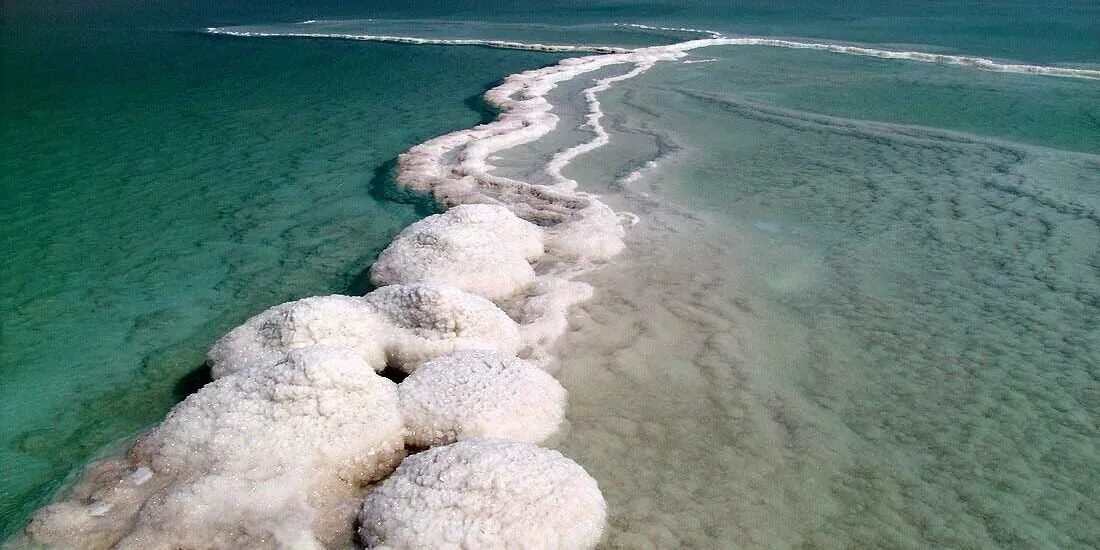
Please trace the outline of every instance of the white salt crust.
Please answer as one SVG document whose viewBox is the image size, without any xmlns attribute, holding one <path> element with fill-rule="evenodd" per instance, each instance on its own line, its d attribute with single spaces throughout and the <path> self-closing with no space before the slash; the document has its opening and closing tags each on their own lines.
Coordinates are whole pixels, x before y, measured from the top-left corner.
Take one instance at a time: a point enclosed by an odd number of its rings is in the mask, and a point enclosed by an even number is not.
<svg viewBox="0 0 1100 550">
<path fill-rule="evenodd" d="M 284 360 L 291 350 L 319 345 L 341 347 L 353 350 L 377 371 L 385 367 L 383 346 L 376 339 L 378 324 L 373 313 L 362 298 L 338 295 L 307 298 L 274 306 L 253 317 L 218 340 L 206 356 L 214 378 L 218 379 L 226 375 L 257 367 L 265 367 Z"/>
<path fill-rule="evenodd" d="M 439 281 L 503 302 L 520 326 L 484 298 L 438 284 L 390 285 L 362 298 L 332 296 L 309 298 L 269 309 L 223 337 L 208 354 L 217 381 L 179 405 L 162 425 L 136 444 L 128 457 L 93 464 L 67 500 L 42 509 L 27 530 L 36 543 L 85 548 L 166 548 L 347 546 L 360 485 L 386 472 L 404 452 L 395 446 L 404 436 L 394 388 L 370 371 L 392 366 L 412 373 L 424 361 L 463 349 L 482 349 L 510 355 L 523 347 L 525 355 L 547 363 L 546 347 L 566 329 L 566 308 L 591 295 L 591 287 L 568 279 L 622 251 L 623 219 L 561 172 L 574 157 L 606 144 L 597 93 L 662 61 L 679 59 L 700 47 L 748 45 L 820 50 L 845 54 L 968 66 L 985 70 L 1095 79 L 1097 70 L 1003 64 L 980 58 L 759 38 L 726 38 L 709 31 L 677 29 L 708 34 L 712 38 L 633 50 L 473 40 L 432 40 L 391 36 L 333 35 L 337 37 L 415 43 L 475 44 L 499 47 L 608 53 L 564 60 L 554 66 L 512 75 L 485 97 L 503 112 L 495 122 L 432 139 L 399 157 L 398 183 L 429 192 L 452 211 L 403 234 L 410 242 L 394 245 L 372 275 L 378 284 Z M 361 534 L 367 543 L 399 547 L 471 547 L 586 548 L 598 542 L 606 510 L 596 484 L 579 466 L 555 452 L 516 442 L 472 438 L 414 456 L 363 501 Z M 584 92 L 594 139 L 556 154 L 547 167 L 554 185 L 536 185 L 494 175 L 489 160 L 495 152 L 539 139 L 558 122 L 545 95 L 559 83 L 617 63 L 635 66 L 625 75 L 602 79 Z M 211 28 L 207 32 L 251 36 L 270 35 Z M 346 349 L 309 350 L 319 345 Z"/>
<path fill-rule="evenodd" d="M 285 366 L 313 346 L 335 346 L 365 377 L 390 366 L 410 373 L 427 360 L 464 350 L 483 350 L 510 357 L 520 353 L 549 365 L 546 349 L 566 330 L 566 308 L 591 296 L 591 287 L 568 279 L 622 251 L 623 220 L 594 196 L 575 190 L 577 184 L 559 172 L 575 156 L 606 143 L 594 91 L 585 95 L 593 114 L 587 121 L 597 136 L 591 143 L 563 152 L 552 166 L 556 184 L 541 187 L 493 175 L 486 159 L 496 151 L 540 138 L 558 122 L 544 96 L 558 83 L 612 64 L 634 64 L 633 77 L 659 61 L 683 57 L 681 50 L 643 49 L 630 52 L 566 60 L 555 66 L 514 75 L 485 96 L 504 112 L 495 123 L 437 138 L 411 150 L 400 158 L 399 183 L 432 192 L 451 212 L 418 223 L 402 234 L 371 273 L 375 284 L 393 283 L 363 297 L 331 296 L 309 298 L 274 307 L 250 319 L 217 342 L 207 355 L 216 381 L 179 406 L 159 428 L 137 443 L 126 461 L 105 461 L 74 490 L 73 499 L 44 509 L 30 530 L 38 541 L 118 542 L 121 547 L 157 547 L 172 539 L 188 546 L 305 547 L 346 543 L 356 488 L 393 465 L 403 450 L 364 450 L 359 460 L 379 460 L 377 472 L 331 449 L 345 448 L 333 441 L 311 439 L 308 427 L 316 420 L 318 433 L 325 433 L 329 402 L 312 394 L 311 382 L 289 383 Z M 516 543 L 531 547 L 583 548 L 596 544 L 605 519 L 604 502 L 594 482 L 580 467 L 557 453 L 525 444 L 489 440 L 467 440 L 442 448 L 463 462 L 443 472 L 470 474 L 468 479 L 443 478 L 471 492 L 448 494 L 451 503 L 467 505 L 460 522 L 438 532 L 417 527 L 411 539 L 443 544 L 463 525 L 488 525 L 461 535 L 483 547 Z M 496 422 L 510 436 L 538 440 L 560 414 L 549 404 L 535 433 L 509 427 L 514 418 Z M 283 400 L 313 395 L 314 419 L 298 425 Z M 410 523 L 396 514 L 377 533 L 399 547 Z M 351 424 L 402 413 L 396 402 L 381 399 L 360 406 L 373 414 Z M 455 439 L 474 422 L 474 416 L 451 418 Z M 315 468 L 304 466 L 312 451 L 324 457 Z M 546 403 L 554 403 L 552 386 L 542 380 Z M 517 320 L 510 318 L 485 297 L 499 300 Z M 476 483 L 493 478 L 491 495 Z M 467 387 L 466 398 L 475 401 L 481 396 Z M 484 382 L 507 387 L 514 379 Z M 603 90 L 619 78 L 611 78 L 597 84 Z M 539 379 L 528 369 L 524 385 Z M 498 405 L 506 409 L 520 393 Z M 474 411 L 492 417 L 489 406 Z M 450 436 L 434 434 L 426 442 Z M 311 445 L 295 452 L 300 441 Z"/>
<path fill-rule="evenodd" d="M 515 356 L 523 344 L 517 324 L 488 299 L 444 285 L 419 284 L 393 285 L 377 289 L 363 298 L 381 315 L 386 329 L 386 364 L 410 374 L 422 363 L 439 356 L 463 350 L 482 350 Z"/>
<path fill-rule="evenodd" d="M 407 431 L 406 443 L 419 447 L 430 447 L 449 444 L 458 440 L 488 437 L 540 444 L 556 432 L 563 421 L 566 407 L 566 392 L 558 381 L 535 365 L 514 357 L 508 358 L 484 352 L 460 352 L 428 361 L 398 385 L 398 389 Z"/>
<path fill-rule="evenodd" d="M 522 345 L 517 324 L 487 299 L 446 285 L 417 283 L 382 287 L 363 297 L 334 295 L 308 298 L 275 306 L 251 318 L 218 341 L 207 355 L 214 379 L 246 369 L 266 366 L 282 360 L 291 350 L 317 345 L 337 346 L 352 350 L 377 372 L 389 366 L 410 372 L 423 361 L 457 350 L 481 349 L 514 355 Z"/>
<path fill-rule="evenodd" d="M 645 29 L 655 29 L 706 34 L 709 38 L 639 49 L 645 50 L 688 51 L 699 48 L 714 46 L 762 46 L 823 51 L 840 54 L 948 65 L 957 65 L 986 71 L 1086 79 L 1100 79 L 1100 70 L 1095 69 L 1003 63 L 977 56 L 953 55 L 915 51 L 877 49 L 824 42 L 807 42 L 768 38 L 745 37 L 739 38 L 726 37 L 715 31 L 702 29 L 665 27 L 617 23 L 616 25 Z M 212 34 L 246 37 L 284 37 L 331 38 L 413 44 L 472 45 L 509 49 L 558 52 L 589 52 L 605 54 L 622 54 L 640 51 L 623 48 L 577 45 L 549 45 L 508 41 L 468 39 L 434 39 L 415 37 L 355 34 L 240 31 L 229 28 L 209 27 L 204 30 Z"/>
<path fill-rule="evenodd" d="M 595 480 L 578 465 L 558 452 L 519 442 L 491 439 L 468 439 L 410 456 L 386 481 L 372 489 L 365 498 L 360 516 L 359 536 L 367 546 L 400 549 L 427 548 L 444 549 L 477 548 L 578 549 L 593 548 L 599 541 L 606 521 L 606 505 Z"/>
<path fill-rule="evenodd" d="M 284 362 L 230 374 L 210 383 L 175 407 L 163 423 L 135 443 L 125 458 L 94 465 L 67 500 L 42 508 L 27 530 L 36 542 L 65 547 L 94 548 L 138 548 L 307 547 L 349 540 L 352 532 L 356 506 L 365 485 L 390 473 L 404 456 L 404 425 L 395 384 L 373 372 L 357 354 L 338 348 L 316 347 L 291 351 Z"/>
<path fill-rule="evenodd" d="M 543 253 L 542 234 L 538 227 L 517 217 L 506 208 L 488 205 L 463 205 L 424 219 L 409 226 L 382 252 L 370 270 L 371 282 L 377 286 L 416 282 L 444 283 L 493 300 L 504 299 L 514 295 L 534 280 L 535 273 L 528 261 L 538 259 Z"/>
</svg>

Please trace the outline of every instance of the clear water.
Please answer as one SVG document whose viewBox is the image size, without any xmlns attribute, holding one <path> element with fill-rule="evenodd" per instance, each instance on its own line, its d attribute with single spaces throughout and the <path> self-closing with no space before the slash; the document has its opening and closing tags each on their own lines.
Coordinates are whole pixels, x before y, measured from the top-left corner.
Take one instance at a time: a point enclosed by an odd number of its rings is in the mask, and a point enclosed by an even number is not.
<svg viewBox="0 0 1100 550">
<path fill-rule="evenodd" d="M 579 310 L 562 350 L 561 379 L 570 392 L 570 427 L 559 446 L 596 476 L 610 503 L 609 547 L 712 547 L 1083 548 L 1100 546 L 1100 426 L 1100 85 L 1093 81 L 988 73 L 969 69 L 756 47 L 716 47 L 691 53 L 700 64 L 664 64 L 601 95 L 612 144 L 577 160 L 566 173 L 616 207 L 642 216 L 621 259 L 590 277 L 598 296 Z M 395 231 L 432 207 L 386 187 L 387 161 L 419 140 L 480 121 L 477 94 L 506 74 L 552 62 L 562 56 L 481 48 L 219 38 L 184 32 L 208 26 L 366 17 L 403 19 L 387 28 L 451 38 L 557 37 L 561 42 L 633 45 L 666 39 L 608 28 L 615 21 L 708 28 L 730 33 L 808 37 L 1080 67 L 1100 65 L 1100 7 L 1091 2 L 974 5 L 968 2 L 815 3 L 731 2 L 467 2 L 302 3 L 278 9 L 243 2 L 190 8 L 26 7 L 5 24 L 0 215 L 4 244 L 0 370 L 2 535 L 17 529 L 75 466 L 160 418 L 176 398 L 201 382 L 201 355 L 213 339 L 259 308 L 304 295 L 363 288 L 358 276 Z M 613 68 L 551 94 L 564 123 L 544 141 L 506 152 L 500 173 L 528 176 L 555 151 L 581 140 L 579 90 Z M 621 178 L 652 159 L 658 165 L 630 183 Z"/>
<path fill-rule="evenodd" d="M 48 28 L 17 38 L 28 51 L 6 50 L 0 137 L 0 219 L 4 251 L 0 271 L 0 370 L 0 524 L 4 535 L 19 527 L 72 470 L 100 449 L 156 423 L 173 403 L 202 382 L 203 355 L 213 340 L 261 308 L 302 296 L 364 289 L 366 268 L 399 229 L 435 208 L 423 200 L 396 192 L 388 185 L 389 163 L 398 153 L 427 138 L 482 121 L 478 95 L 503 75 L 551 62 L 559 56 L 495 50 L 429 48 L 325 42 L 240 41 L 163 28 L 141 31 L 108 28 L 65 35 Z M 30 51 L 38 43 L 51 44 L 52 51 Z M 393 86 L 393 74 L 400 74 L 403 86 Z"/>
</svg>

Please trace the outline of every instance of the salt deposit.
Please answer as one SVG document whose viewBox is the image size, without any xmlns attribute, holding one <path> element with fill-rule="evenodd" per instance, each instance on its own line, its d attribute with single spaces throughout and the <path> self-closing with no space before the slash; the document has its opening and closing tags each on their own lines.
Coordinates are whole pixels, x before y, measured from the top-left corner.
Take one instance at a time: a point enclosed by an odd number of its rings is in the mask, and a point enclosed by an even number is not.
<svg viewBox="0 0 1100 550">
<path fill-rule="evenodd" d="M 596 482 L 576 463 L 557 452 L 524 443 L 490 439 L 470 439 L 410 456 L 393 475 L 366 496 L 361 514 L 360 537 L 370 546 L 384 545 L 393 548 L 503 548 L 507 547 L 584 549 L 594 547 L 600 539 L 605 522 L 606 506 Z"/>
<path fill-rule="evenodd" d="M 514 321 L 487 299 L 445 285 L 419 284 L 383 286 L 363 298 L 380 316 L 385 330 L 387 365 L 410 373 L 422 363 L 439 356 L 462 350 L 485 350 L 514 355 L 522 346 L 519 329 Z"/>
<path fill-rule="evenodd" d="M 35 541 L 64 547 L 103 548 L 114 546 L 141 548 L 307 546 L 346 540 L 350 535 L 354 505 L 363 486 L 388 474 L 404 456 L 404 427 L 395 384 L 373 372 L 357 354 L 339 348 L 316 347 L 290 351 L 285 360 L 267 367 L 248 369 L 223 376 L 180 403 L 158 427 L 135 443 L 124 460 L 109 461 L 93 468 L 68 499 L 42 509 L 28 528 Z"/>
<path fill-rule="evenodd" d="M 385 364 L 383 347 L 373 337 L 377 331 L 377 322 L 370 309 L 361 298 L 333 295 L 313 297 L 274 306 L 253 317 L 221 338 L 208 353 L 207 357 L 215 380 L 225 375 L 255 367 L 269 366 L 285 359 L 291 350 L 318 345 L 330 345 L 354 350 L 376 370 L 382 370 Z"/>
<path fill-rule="evenodd" d="M 423 365 L 399 385 L 399 393 L 407 430 L 407 443 L 421 447 L 438 446 L 469 438 L 487 437 L 534 443 L 540 443 L 556 432 L 563 421 L 566 403 L 566 392 L 554 378 L 533 364 L 516 358 L 506 358 L 483 352 L 464 352 L 438 358 Z"/>
<path fill-rule="evenodd" d="M 457 288 L 495 300 L 509 298 L 533 281 L 535 274 L 527 259 L 537 259 L 542 252 L 541 233 L 537 227 L 520 219 L 505 208 L 485 205 L 464 205 L 417 222 L 407 228 L 385 249 L 371 268 L 371 282 L 378 286 L 415 282 L 432 282 L 449 284 Z"/>
<path fill-rule="evenodd" d="M 382 287 L 363 297 L 337 295 L 307 298 L 273 307 L 253 317 L 218 341 L 208 354 L 214 378 L 256 367 L 268 366 L 284 359 L 292 350 L 318 345 L 334 346 L 352 350 L 377 372 L 389 366 L 410 371 L 423 361 L 460 349 L 484 349 L 513 354 L 521 347 L 518 327 L 509 317 L 487 299 L 446 285 L 417 283 Z"/>
</svg>

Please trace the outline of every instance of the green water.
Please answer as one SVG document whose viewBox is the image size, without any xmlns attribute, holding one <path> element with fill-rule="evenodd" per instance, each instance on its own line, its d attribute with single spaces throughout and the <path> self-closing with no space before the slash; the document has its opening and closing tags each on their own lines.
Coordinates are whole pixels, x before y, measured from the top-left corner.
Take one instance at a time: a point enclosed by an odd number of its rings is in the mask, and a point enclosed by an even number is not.
<svg viewBox="0 0 1100 550">
<path fill-rule="evenodd" d="M 202 382 L 203 353 L 215 338 L 259 309 L 302 296 L 363 289 L 361 274 L 396 231 L 433 208 L 421 199 L 400 196 L 387 186 L 388 162 L 405 149 L 427 138 L 483 120 L 476 97 L 501 76 L 552 61 L 555 56 L 482 49 L 413 48 L 380 44 L 233 40 L 186 32 L 102 30 L 67 37 L 45 34 L 33 37 L 53 51 L 6 56 L 0 135 L 0 212 L 4 251 L 0 275 L 0 364 L 4 365 L 0 394 L 0 521 L 3 538 L 46 498 L 68 472 L 100 448 L 156 422 L 175 401 Z"/>
<path fill-rule="evenodd" d="M 890 2 L 853 6 L 846 2 L 626 2 L 384 1 L 365 6 L 347 1 L 140 3 L 111 1 L 4 4 L 0 63 L 0 540 L 20 527 L 74 469 L 158 421 L 174 402 L 203 383 L 202 354 L 214 339 L 258 309 L 305 295 L 365 289 L 362 273 L 395 232 L 433 207 L 386 184 L 394 155 L 427 138 L 485 120 L 478 95 L 504 75 L 553 62 L 562 56 L 480 48 L 421 47 L 308 40 L 219 39 L 193 32 L 206 26 L 372 17 L 473 19 L 483 23 L 391 23 L 435 34 L 491 38 L 542 38 L 631 45 L 667 40 L 609 28 L 615 21 L 692 26 L 730 32 L 859 41 L 907 49 L 959 52 L 1033 62 L 1096 66 L 1099 38 L 1096 2 Z M 573 166 L 583 186 L 599 190 L 653 156 L 666 153 L 655 196 L 721 221 L 702 240 L 749 240 L 746 301 L 760 304 L 758 319 L 738 325 L 738 340 L 756 344 L 749 362 L 783 381 L 784 396 L 810 407 L 806 417 L 783 417 L 796 449 L 813 435 L 846 450 L 836 469 L 822 468 L 814 529 L 776 541 L 820 547 L 1098 547 L 1100 316 L 1100 166 L 1100 88 L 1095 83 L 763 48 L 712 48 L 692 54 L 719 62 L 662 66 L 605 94 L 613 143 Z M 730 494 L 718 482 L 736 462 L 714 459 L 701 430 L 658 452 L 677 468 L 688 450 L 708 458 L 702 492 Z M 525 160 L 541 161 L 580 133 L 564 127 L 544 142 L 516 151 L 513 174 L 535 173 Z M 738 528 L 721 506 L 709 506 L 704 535 Z M 576 125 L 578 82 L 551 96 Z M 652 486 L 621 494 L 607 483 L 612 506 L 648 500 Z M 657 378 L 619 387 L 625 399 L 650 400 L 641 390 Z M 739 440 L 739 452 L 754 453 L 768 441 Z M 787 517 L 763 506 L 745 517 Z M 697 414 L 716 419 L 719 399 Z M 645 310 L 615 312 L 626 323 Z M 778 480 L 761 493 L 787 490 Z M 744 427 L 731 418 L 718 431 Z M 575 25 L 565 32 L 541 23 Z"/>
</svg>

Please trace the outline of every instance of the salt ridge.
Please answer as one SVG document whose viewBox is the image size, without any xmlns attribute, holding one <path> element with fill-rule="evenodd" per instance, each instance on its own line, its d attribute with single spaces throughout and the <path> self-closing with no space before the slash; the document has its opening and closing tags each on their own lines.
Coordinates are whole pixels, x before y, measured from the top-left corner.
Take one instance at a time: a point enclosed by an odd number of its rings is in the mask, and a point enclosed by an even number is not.
<svg viewBox="0 0 1100 550">
<path fill-rule="evenodd" d="M 246 37 L 287 37 L 330 38 L 415 44 L 458 45 L 472 45 L 512 49 L 554 52 L 624 53 L 659 48 L 682 52 L 704 47 L 719 46 L 760 46 L 815 50 L 841 54 L 969 67 L 987 71 L 1091 79 L 1100 79 L 1100 70 L 1027 64 L 1003 63 L 977 56 L 942 54 L 916 51 L 888 50 L 825 42 L 800 41 L 757 37 L 727 37 L 716 31 L 701 29 L 651 26 L 631 23 L 617 23 L 613 25 L 648 30 L 656 30 L 708 34 L 710 38 L 682 42 L 669 45 L 634 49 L 605 46 L 577 45 L 553 45 L 507 41 L 468 39 L 435 39 L 401 36 L 358 34 L 291 33 L 285 32 L 237 31 L 220 27 L 210 27 L 204 30 L 211 34 Z"/>
<path fill-rule="evenodd" d="M 384 35 L 334 33 L 303 33 L 248 31 L 237 31 L 215 27 L 209 27 L 204 30 L 210 34 L 243 37 L 285 37 L 337 39 L 427 45 L 462 45 L 549 52 L 586 52 L 609 53 L 629 51 L 625 48 L 594 46 L 554 45 L 497 40 L 465 39 L 435 39 L 415 37 Z M 306 21 L 299 24 L 309 24 L 317 21 Z"/>
<path fill-rule="evenodd" d="M 344 432 L 357 426 L 374 429 L 372 422 L 348 424 L 340 420 L 376 406 L 395 420 L 402 406 L 392 385 L 372 371 L 394 368 L 411 373 L 428 392 L 421 401 L 444 415 L 461 414 L 429 399 L 458 387 L 492 419 L 502 414 L 457 371 L 430 381 L 433 369 L 416 377 L 418 367 L 435 359 L 434 370 L 455 362 L 454 354 L 474 350 L 508 363 L 518 356 L 545 368 L 552 366 L 552 344 L 566 331 L 568 309 L 591 296 L 592 288 L 573 278 L 610 260 L 623 249 L 624 225 L 631 223 L 561 173 L 574 158 L 608 144 L 598 94 L 665 61 L 681 60 L 693 49 L 715 46 L 771 46 L 965 66 L 994 71 L 1100 79 L 1100 71 L 997 63 L 989 59 L 760 38 L 725 38 L 712 31 L 626 25 L 635 27 L 709 34 L 710 38 L 636 49 L 548 45 L 486 40 L 452 40 L 349 34 L 270 33 L 209 28 L 211 34 L 353 39 L 418 44 L 472 45 L 531 50 L 599 53 L 512 75 L 484 95 L 501 112 L 494 122 L 440 136 L 399 156 L 397 183 L 429 193 L 452 212 L 404 233 L 405 244 L 395 241 L 388 270 L 378 274 L 382 287 L 364 297 L 319 297 L 277 306 L 253 318 L 218 342 L 209 355 L 218 379 L 181 403 L 161 426 L 136 443 L 124 459 L 108 461 L 89 472 L 69 500 L 49 506 L 32 523 L 30 535 L 42 542 L 98 547 L 121 545 L 163 546 L 165 533 L 196 538 L 194 544 L 326 546 L 348 539 L 352 524 L 348 499 L 357 499 L 363 483 L 390 474 L 409 442 L 408 418 L 350 441 Z M 427 439 L 437 448 L 410 458 L 394 477 L 368 491 L 362 508 L 360 534 L 370 543 L 385 544 L 387 539 L 421 545 L 491 518 L 486 516 L 532 494 L 525 484 L 534 479 L 572 488 L 561 500 L 585 499 L 586 505 L 567 516 L 556 515 L 553 528 L 533 529 L 526 515 L 563 514 L 563 506 L 545 510 L 535 501 L 508 522 L 508 529 L 476 540 L 487 545 L 530 536 L 543 543 L 568 541 L 568 546 L 588 547 L 597 543 L 607 511 L 594 480 L 572 461 L 528 443 L 473 439 L 448 444 L 450 435 Z M 588 109 L 586 125 L 595 137 L 554 155 L 546 168 L 555 183 L 539 185 L 497 175 L 490 160 L 500 151 L 542 139 L 559 123 L 546 96 L 561 83 L 617 64 L 631 67 L 621 75 L 599 79 L 583 92 Z M 436 498 L 433 487 L 407 487 L 404 479 L 418 468 L 438 476 L 443 489 L 459 496 L 448 483 L 468 478 L 459 463 L 485 465 L 473 474 L 501 479 L 478 492 L 478 506 L 427 508 L 413 530 L 400 512 L 405 503 Z M 419 248 L 469 250 L 530 265 L 533 278 L 523 269 L 506 288 L 484 286 L 477 271 L 450 281 L 462 266 L 463 254 L 429 255 L 452 266 L 425 263 L 412 271 L 401 268 L 402 257 L 427 262 Z M 541 440 L 560 422 L 556 386 L 541 378 L 546 405 L 533 439 Z M 524 246 L 481 239 L 496 228 L 479 220 L 502 217 L 528 235 Z M 506 391 L 520 397 L 539 377 L 521 378 Z M 324 445 L 300 444 L 318 452 L 314 456 L 299 449 L 300 431 Z M 341 495 L 339 501 L 317 500 L 321 484 Z M 507 369 L 466 369 L 480 377 L 490 377 Z M 530 426 L 510 426 L 503 433 L 529 433 Z M 369 398 L 360 388 L 370 386 L 383 397 Z M 207 509 L 226 510 L 215 517 L 203 514 Z M 487 536 L 475 528 L 462 536 Z M 216 450 L 210 453 L 185 452 L 188 448 Z M 651 164 L 627 177 L 639 178 Z M 433 458 L 463 456 L 461 462 Z M 505 382 L 482 378 L 476 384 Z M 449 525 L 445 534 L 431 526 Z M 541 242 L 541 253 L 528 245 Z"/>
</svg>

